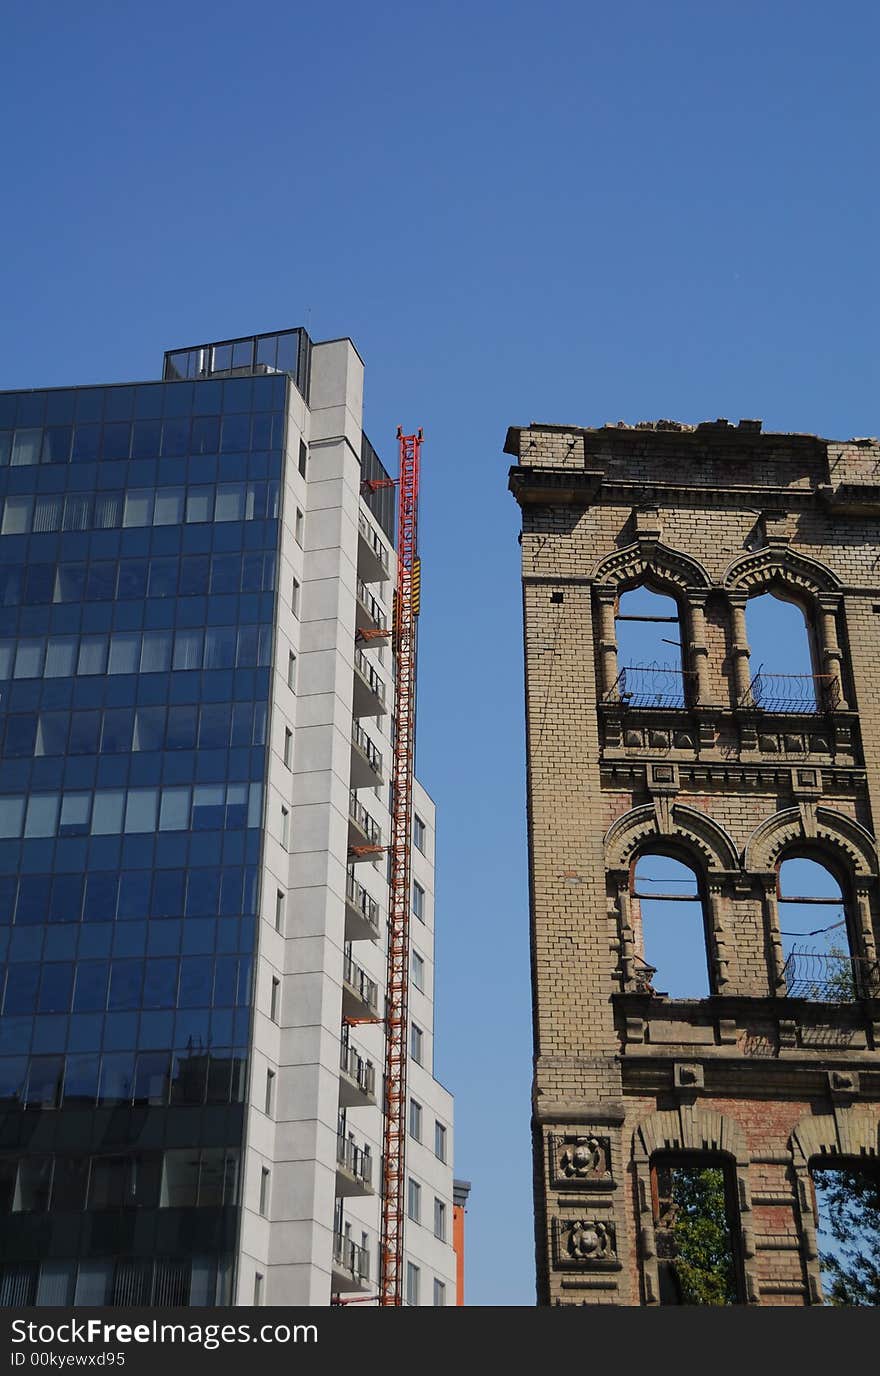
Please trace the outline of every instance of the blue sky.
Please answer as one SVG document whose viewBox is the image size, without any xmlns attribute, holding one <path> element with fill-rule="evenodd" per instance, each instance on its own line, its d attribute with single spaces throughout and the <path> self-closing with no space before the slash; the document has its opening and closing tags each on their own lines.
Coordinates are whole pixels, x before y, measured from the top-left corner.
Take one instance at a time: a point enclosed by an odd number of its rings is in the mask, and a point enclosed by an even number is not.
<svg viewBox="0 0 880 1376">
<path fill-rule="evenodd" d="M 315 338 L 351 334 L 367 362 L 367 430 L 388 461 L 397 424 L 425 427 L 419 771 L 440 805 L 439 1074 L 458 1096 L 458 1173 L 475 1182 L 469 1218 L 469 1300 L 473 1303 L 534 1303 L 529 1142 L 530 1025 L 517 510 L 506 489 L 505 427 L 534 419 L 587 424 L 648 418 L 762 417 L 766 427 L 858 436 L 877 432 L 877 7 L 866 3 L 596 3 L 485 1 L 301 5 L 266 0 L 260 5 L 48 1 L 6 8 L 2 25 L 3 213 L 0 217 L 0 387 L 155 377 L 165 347 L 306 323 Z"/>
</svg>

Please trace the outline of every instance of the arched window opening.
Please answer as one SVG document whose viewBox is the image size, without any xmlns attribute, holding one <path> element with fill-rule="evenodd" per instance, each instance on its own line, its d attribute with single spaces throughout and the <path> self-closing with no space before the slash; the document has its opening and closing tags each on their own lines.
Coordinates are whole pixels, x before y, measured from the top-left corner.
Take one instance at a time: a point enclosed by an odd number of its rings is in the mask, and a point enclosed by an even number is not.
<svg viewBox="0 0 880 1376">
<path fill-rule="evenodd" d="M 697 876 L 688 866 L 669 856 L 652 853 L 640 856 L 633 870 L 632 909 L 636 957 L 636 979 L 652 992 L 665 994 L 673 998 L 703 998 L 711 993 L 707 956 L 705 923 Z"/>
<path fill-rule="evenodd" d="M 839 884 L 831 872 L 815 860 L 799 857 L 783 860 L 778 871 L 778 911 L 784 961 L 785 988 L 789 996 L 827 1002 L 847 1002 L 859 997 L 862 973 L 851 953 L 846 909 Z"/>
<path fill-rule="evenodd" d="M 780 589 L 772 589 L 750 598 L 746 606 L 746 621 L 750 658 L 750 704 L 768 711 L 791 713 L 814 713 L 833 705 L 827 698 L 836 691 L 836 682 L 826 675 L 817 675 L 811 631 L 801 604 L 788 599 Z"/>
<path fill-rule="evenodd" d="M 705 1155 L 674 1156 L 663 1154 L 652 1158 L 651 1179 L 660 1305 L 726 1306 L 742 1302 L 741 1267 L 735 1242 L 738 1230 L 733 1173 L 727 1159 Z"/>
<path fill-rule="evenodd" d="M 683 672 L 682 635 L 677 604 L 673 598 L 642 585 L 621 594 L 615 619 L 619 672 L 617 690 L 624 704 L 633 707 L 661 707 L 682 708 L 687 704 L 686 676 Z"/>
<path fill-rule="evenodd" d="M 880 1169 L 876 1161 L 855 1160 L 828 1160 L 824 1158 L 811 1164 L 817 1220 L 821 1282 L 825 1304 L 837 1306 L 880 1306 Z"/>
</svg>

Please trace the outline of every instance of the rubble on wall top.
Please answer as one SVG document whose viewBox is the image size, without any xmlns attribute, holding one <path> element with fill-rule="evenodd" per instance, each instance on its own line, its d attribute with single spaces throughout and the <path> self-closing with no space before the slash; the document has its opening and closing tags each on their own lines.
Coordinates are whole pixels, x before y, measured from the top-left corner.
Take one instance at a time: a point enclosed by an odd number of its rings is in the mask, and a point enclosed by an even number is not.
<svg viewBox="0 0 880 1376">
<path fill-rule="evenodd" d="M 608 424 L 603 428 L 681 432 L 690 432 L 710 430 L 736 429 L 753 433 L 761 433 L 762 421 L 758 419 L 741 419 L 735 428 L 727 418 L 719 418 L 713 421 L 706 421 L 695 424 L 684 423 L 669 419 L 660 419 L 653 421 L 641 421 L 631 425 L 621 420 L 613 424 Z"/>
</svg>

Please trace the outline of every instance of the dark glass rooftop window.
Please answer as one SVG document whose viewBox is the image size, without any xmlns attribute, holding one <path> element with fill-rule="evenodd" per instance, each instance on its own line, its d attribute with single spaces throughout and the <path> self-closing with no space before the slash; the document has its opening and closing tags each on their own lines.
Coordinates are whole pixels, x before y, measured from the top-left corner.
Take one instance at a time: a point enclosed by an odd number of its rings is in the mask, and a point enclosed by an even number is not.
<svg viewBox="0 0 880 1376">
<path fill-rule="evenodd" d="M 287 373 L 292 377 L 302 395 L 308 400 L 311 341 L 305 329 L 297 328 L 282 332 L 207 343 L 165 353 L 163 375 L 165 381 Z"/>
</svg>

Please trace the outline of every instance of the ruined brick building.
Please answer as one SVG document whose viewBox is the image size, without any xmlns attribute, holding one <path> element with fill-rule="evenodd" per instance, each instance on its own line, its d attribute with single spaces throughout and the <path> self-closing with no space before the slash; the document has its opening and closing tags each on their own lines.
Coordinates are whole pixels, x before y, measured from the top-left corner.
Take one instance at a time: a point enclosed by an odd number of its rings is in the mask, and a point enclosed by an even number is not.
<svg viewBox="0 0 880 1376">
<path fill-rule="evenodd" d="M 540 424 L 509 430 L 510 486 L 522 510 L 522 530 L 534 1037 L 533 1131 L 539 1304 L 652 1304 L 682 1301 L 669 1274 L 676 1233 L 669 1184 L 677 1170 L 711 1164 L 723 1182 L 734 1303 L 801 1306 L 823 1303 L 817 1245 L 816 1167 L 836 1162 L 870 1167 L 877 1160 L 880 1087 L 880 997 L 876 945 L 880 908 L 876 832 L 880 806 L 880 442 L 762 433 L 761 422 L 661 423 L 588 429 Z M 810 657 L 805 673 L 750 657 L 748 624 L 755 600 L 768 593 L 800 618 Z M 665 965 L 652 954 L 663 946 L 664 927 L 663 876 L 691 875 L 690 906 L 706 979 L 698 991 L 678 990 L 682 947 Z M 786 892 L 783 870 L 791 861 L 825 876 L 826 888 Z M 669 652 L 665 662 L 638 656 L 639 638 L 659 632 Z M 815 903 L 813 923 L 789 931 L 806 902 Z M 641 881 L 639 867 L 649 861 L 656 877 Z M 644 612 L 652 594 L 663 615 Z"/>
</svg>

